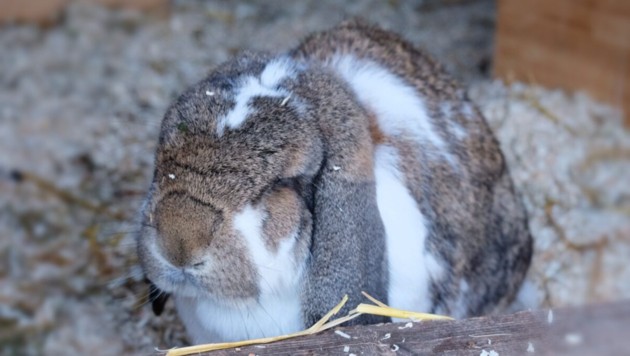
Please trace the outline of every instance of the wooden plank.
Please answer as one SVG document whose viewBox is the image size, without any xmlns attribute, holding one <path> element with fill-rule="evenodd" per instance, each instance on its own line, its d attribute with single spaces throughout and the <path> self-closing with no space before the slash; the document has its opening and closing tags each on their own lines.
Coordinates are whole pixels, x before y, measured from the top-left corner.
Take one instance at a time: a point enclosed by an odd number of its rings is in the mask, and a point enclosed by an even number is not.
<svg viewBox="0 0 630 356">
<path fill-rule="evenodd" d="M 8 22 L 27 23 L 31 23 L 43 25 L 50 25 L 56 22 L 64 8 L 72 1 L 96 2 L 109 7 L 128 8 L 159 14 L 163 14 L 168 11 L 169 6 L 169 0 L 0 0 L 0 24 Z"/>
<path fill-rule="evenodd" d="M 626 123 L 630 125 L 630 24 L 630 1 L 624 0 L 499 0 L 497 35 L 495 50 L 495 76 L 509 80 L 515 79 L 527 82 L 532 80 L 541 85 L 572 90 L 585 90 L 595 98 L 622 108 L 625 112 Z"/>
<path fill-rule="evenodd" d="M 24 0 L 0 0 L 0 24 L 7 22 L 34 23 L 45 25 L 49 25 L 56 21 L 60 12 L 67 3 L 67 0 L 50 0 L 46 1 Z"/>
<path fill-rule="evenodd" d="M 630 301 L 564 309 L 530 311 L 507 315 L 439 322 L 399 323 L 338 328 L 342 334 L 330 331 L 315 335 L 278 342 L 272 344 L 211 352 L 204 355 L 288 355 L 380 355 L 481 355 L 484 350 L 489 353 L 493 351 L 500 355 L 625 355 L 630 351 Z"/>
</svg>

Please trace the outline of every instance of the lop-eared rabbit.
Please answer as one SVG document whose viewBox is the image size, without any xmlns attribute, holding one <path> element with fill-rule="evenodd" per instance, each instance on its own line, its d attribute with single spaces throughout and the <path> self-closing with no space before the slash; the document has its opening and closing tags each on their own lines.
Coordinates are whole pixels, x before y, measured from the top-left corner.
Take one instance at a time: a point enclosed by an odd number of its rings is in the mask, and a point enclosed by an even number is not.
<svg viewBox="0 0 630 356">
<path fill-rule="evenodd" d="M 361 290 L 396 308 L 449 315 L 459 318 L 497 312 L 512 302 L 530 265 L 532 243 L 524 208 L 516 193 L 498 142 L 484 119 L 461 88 L 431 58 L 398 35 L 359 20 L 349 20 L 332 29 L 306 38 L 298 47 L 284 54 L 245 53 L 217 67 L 209 76 L 183 93 L 169 108 L 163 119 L 155 161 L 155 174 L 141 215 L 142 227 L 137 237 L 138 258 L 151 285 L 157 313 L 170 293 L 192 342 L 219 342 L 285 334 L 311 326 L 347 294 L 350 298 L 342 313 L 362 302 Z M 352 323 L 381 323 L 388 318 L 364 315 Z"/>
</svg>

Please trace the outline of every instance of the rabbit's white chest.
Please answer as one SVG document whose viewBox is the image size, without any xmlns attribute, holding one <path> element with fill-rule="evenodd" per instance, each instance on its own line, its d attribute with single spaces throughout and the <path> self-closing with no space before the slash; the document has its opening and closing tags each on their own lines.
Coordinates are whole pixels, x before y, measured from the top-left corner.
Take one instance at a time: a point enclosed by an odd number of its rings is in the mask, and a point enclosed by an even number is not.
<svg viewBox="0 0 630 356">
<path fill-rule="evenodd" d="M 176 297 L 176 304 L 179 314 L 186 326 L 193 343 L 227 342 L 274 336 L 291 333 L 303 329 L 303 321 L 301 315 L 300 298 L 298 293 L 288 293 L 284 295 L 263 295 L 258 302 L 254 302 L 235 308 L 225 306 L 208 299 L 197 299 L 182 297 Z"/>
</svg>

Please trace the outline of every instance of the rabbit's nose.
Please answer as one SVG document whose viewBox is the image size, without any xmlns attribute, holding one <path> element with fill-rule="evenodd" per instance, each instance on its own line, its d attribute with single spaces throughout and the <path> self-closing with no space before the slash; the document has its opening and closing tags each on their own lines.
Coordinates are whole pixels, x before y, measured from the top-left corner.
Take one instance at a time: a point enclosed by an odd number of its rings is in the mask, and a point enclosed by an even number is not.
<svg viewBox="0 0 630 356">
<path fill-rule="evenodd" d="M 176 267 L 188 269 L 197 269 L 201 267 L 206 263 L 203 259 L 204 253 L 211 244 L 212 239 L 209 233 L 200 231 L 181 229 L 178 232 L 171 229 L 158 230 L 158 244 L 160 247 L 160 252 L 166 260 Z"/>
<path fill-rule="evenodd" d="M 185 240 L 180 238 L 174 238 L 170 237 L 165 239 L 164 238 L 163 249 L 163 253 L 165 258 L 174 266 L 179 268 L 183 268 L 190 267 L 191 255 L 191 246 L 187 246 Z"/>
<path fill-rule="evenodd" d="M 189 246 L 184 239 L 169 239 L 169 242 L 163 244 L 163 246 L 158 253 L 174 267 L 186 273 L 190 273 L 203 268 L 210 262 L 200 254 L 201 251 L 194 246 Z"/>
<path fill-rule="evenodd" d="M 175 267 L 183 270 L 190 271 L 202 268 L 207 262 L 206 257 L 207 249 L 211 244 L 212 239 L 208 232 L 185 229 L 179 229 L 177 232 L 172 229 L 158 230 L 158 244 L 160 252 L 167 261 Z"/>
</svg>

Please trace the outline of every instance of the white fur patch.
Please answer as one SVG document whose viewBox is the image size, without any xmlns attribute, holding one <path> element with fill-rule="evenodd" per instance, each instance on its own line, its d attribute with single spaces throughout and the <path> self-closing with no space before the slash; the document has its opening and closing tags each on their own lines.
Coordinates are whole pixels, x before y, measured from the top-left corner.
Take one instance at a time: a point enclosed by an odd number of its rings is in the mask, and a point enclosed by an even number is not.
<svg viewBox="0 0 630 356">
<path fill-rule="evenodd" d="M 250 77 L 245 80 L 245 81 L 235 98 L 236 103 L 234 108 L 220 122 L 217 128 L 217 132 L 221 135 L 226 126 L 231 129 L 239 128 L 247 118 L 249 114 L 249 102 L 253 97 L 262 96 L 270 96 L 274 97 L 284 95 L 277 90 L 276 90 L 263 86 L 258 78 Z"/>
<path fill-rule="evenodd" d="M 276 293 L 287 288 L 294 287 L 297 282 L 299 267 L 292 252 L 295 242 L 294 236 L 289 236 L 281 241 L 277 253 L 271 252 L 265 244 L 262 229 L 263 219 L 266 217 L 264 211 L 260 208 L 248 205 L 234 217 L 234 226 L 236 230 L 240 232 L 245 239 L 251 256 L 261 278 L 262 278 L 260 286 L 262 293 Z"/>
<path fill-rule="evenodd" d="M 433 125 L 427 113 L 424 102 L 417 91 L 398 77 L 383 67 L 371 61 L 359 60 L 351 56 L 335 56 L 329 63 L 352 87 L 360 102 L 375 113 L 381 130 L 387 135 L 392 137 L 410 134 L 424 143 L 432 145 L 437 153 L 452 164 L 456 164 L 454 156 L 449 152 L 447 144 Z"/>
<path fill-rule="evenodd" d="M 435 257 L 426 252 L 425 243 L 428 232 L 425 219 L 418 207 L 416 202 L 404 184 L 404 180 L 398 168 L 398 155 L 394 148 L 387 146 L 377 146 L 375 153 L 375 171 L 377 202 L 380 214 L 384 224 L 386 235 L 387 256 L 389 263 L 389 282 L 388 299 L 391 307 L 419 311 L 428 311 L 431 306 L 431 297 L 429 293 L 429 287 L 432 279 L 439 278 L 444 271 Z"/>
<path fill-rule="evenodd" d="M 261 297 L 258 302 L 254 301 L 248 304 L 237 307 L 230 307 L 218 304 L 208 299 L 197 299 L 176 297 L 176 305 L 179 313 L 186 326 L 193 343 L 202 343 L 235 341 L 274 336 L 296 332 L 304 328 L 301 313 L 300 300 L 297 293 L 273 295 L 268 294 Z"/>
<path fill-rule="evenodd" d="M 256 268 L 259 281 L 260 295 L 258 300 L 239 302 L 238 306 L 230 306 L 225 303 L 220 304 L 208 299 L 186 299 L 178 304 L 178 310 L 186 324 L 190 335 L 194 343 L 232 341 L 273 336 L 295 332 L 303 328 L 303 324 L 299 284 L 302 273 L 303 265 L 297 262 L 294 255 L 295 238 L 291 235 L 281 241 L 277 252 L 271 252 L 265 244 L 262 229 L 265 213 L 261 208 L 248 205 L 234 216 L 234 227 L 245 240 L 251 260 Z M 195 329 L 201 327 L 202 333 Z"/>
<path fill-rule="evenodd" d="M 234 228 L 240 232 L 247 241 L 255 243 L 260 242 L 262 245 L 262 225 L 264 217 L 264 211 L 248 204 L 245 208 L 236 214 L 234 218 Z"/>
<path fill-rule="evenodd" d="M 246 120 L 250 113 L 249 109 L 249 105 L 252 98 L 261 96 L 276 97 L 286 97 L 290 94 L 284 90 L 277 88 L 281 81 L 288 77 L 295 76 L 295 67 L 289 59 L 285 58 L 279 58 L 269 62 L 259 77 L 248 77 L 244 79 L 235 97 L 235 107 L 224 117 L 220 119 L 217 128 L 218 135 L 222 135 L 226 128 L 233 129 L 239 128 Z"/>
<path fill-rule="evenodd" d="M 290 59 L 285 57 L 281 57 L 273 60 L 268 63 L 263 71 L 260 76 L 260 81 L 262 85 L 268 88 L 274 88 L 279 85 L 281 81 L 282 81 L 288 77 L 292 77 L 295 75 L 296 71 L 294 63 Z"/>
</svg>

